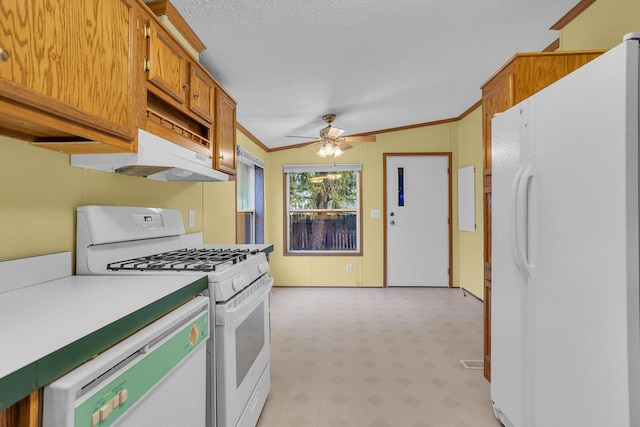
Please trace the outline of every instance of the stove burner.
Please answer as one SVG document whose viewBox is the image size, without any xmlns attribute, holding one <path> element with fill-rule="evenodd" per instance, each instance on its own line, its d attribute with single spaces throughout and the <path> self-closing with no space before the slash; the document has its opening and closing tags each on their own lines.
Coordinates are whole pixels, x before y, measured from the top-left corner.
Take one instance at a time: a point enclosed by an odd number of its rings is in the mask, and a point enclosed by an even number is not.
<svg viewBox="0 0 640 427">
<path fill-rule="evenodd" d="M 136 270 L 140 271 L 151 270 L 174 271 L 216 271 L 216 267 L 221 267 L 226 264 L 235 264 L 246 260 L 248 255 L 258 254 L 258 250 L 226 249 L 182 249 L 133 259 L 111 263 L 107 265 L 107 269 L 115 271 L 122 270 Z"/>
</svg>

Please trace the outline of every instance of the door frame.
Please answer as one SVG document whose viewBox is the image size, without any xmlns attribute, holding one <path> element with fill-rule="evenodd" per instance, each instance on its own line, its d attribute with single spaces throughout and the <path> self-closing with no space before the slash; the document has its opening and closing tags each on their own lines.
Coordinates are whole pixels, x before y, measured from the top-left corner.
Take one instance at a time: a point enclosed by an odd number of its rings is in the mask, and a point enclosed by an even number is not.
<svg viewBox="0 0 640 427">
<path fill-rule="evenodd" d="M 388 287 L 387 266 L 388 257 L 387 226 L 388 228 L 387 214 L 388 210 L 387 203 L 387 157 L 394 157 L 419 156 L 446 156 L 448 160 L 448 215 L 449 219 L 448 224 L 449 246 L 449 279 L 448 288 L 452 288 L 453 283 L 452 279 L 453 273 L 452 259 L 453 261 L 452 240 L 452 179 L 451 175 L 452 159 L 452 152 L 415 152 L 397 153 L 383 153 L 383 216 L 384 220 L 383 233 L 383 244 L 384 248 L 383 265 L 383 287 Z"/>
</svg>

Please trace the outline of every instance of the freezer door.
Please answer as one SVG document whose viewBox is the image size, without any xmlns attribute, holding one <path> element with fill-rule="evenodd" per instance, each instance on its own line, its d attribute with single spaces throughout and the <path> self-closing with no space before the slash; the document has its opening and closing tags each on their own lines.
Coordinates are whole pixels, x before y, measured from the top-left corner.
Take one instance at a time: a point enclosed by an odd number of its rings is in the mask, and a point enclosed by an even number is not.
<svg viewBox="0 0 640 427">
<path fill-rule="evenodd" d="M 529 214 L 529 256 L 534 267 L 530 282 L 533 292 L 533 347 L 530 356 L 533 369 L 531 396 L 533 407 L 532 426 L 575 426 L 588 427 L 640 425 L 638 386 L 640 382 L 637 365 L 640 361 L 638 275 L 638 45 L 636 41 L 622 44 L 538 93 L 530 101 L 529 127 L 535 148 L 535 175 L 531 182 Z"/>
</svg>

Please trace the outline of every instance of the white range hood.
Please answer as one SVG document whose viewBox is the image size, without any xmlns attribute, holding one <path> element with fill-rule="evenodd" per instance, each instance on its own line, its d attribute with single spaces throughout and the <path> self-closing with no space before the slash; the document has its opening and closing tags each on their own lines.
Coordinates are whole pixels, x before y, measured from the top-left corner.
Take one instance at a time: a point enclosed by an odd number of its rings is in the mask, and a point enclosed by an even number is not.
<svg viewBox="0 0 640 427">
<path fill-rule="evenodd" d="M 143 177 L 161 181 L 212 182 L 229 181 L 227 175 L 212 168 L 212 159 L 166 140 L 139 128 L 138 139 L 138 153 L 98 154 L 75 154 L 70 156 L 70 161 L 72 166 Z"/>
</svg>

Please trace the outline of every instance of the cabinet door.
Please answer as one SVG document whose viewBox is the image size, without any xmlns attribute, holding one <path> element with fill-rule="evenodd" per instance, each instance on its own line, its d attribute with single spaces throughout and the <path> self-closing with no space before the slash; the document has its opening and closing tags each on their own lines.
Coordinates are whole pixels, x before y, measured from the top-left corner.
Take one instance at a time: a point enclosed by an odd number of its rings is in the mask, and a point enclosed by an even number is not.
<svg viewBox="0 0 640 427">
<path fill-rule="evenodd" d="M 1 0 L 0 9 L 0 32 L 2 36 L 0 45 L 9 55 L 8 62 L 0 62 L 0 96 L 25 106 L 132 141 L 135 134 L 135 90 L 136 78 L 129 60 L 132 41 L 136 40 L 135 34 L 136 28 L 133 0 L 102 1 L 98 0 L 52 0 L 46 1 Z"/>
<path fill-rule="evenodd" d="M 190 75 L 189 106 L 190 110 L 197 114 L 208 122 L 212 124 L 214 115 L 214 98 L 215 92 L 213 79 L 204 71 L 194 63 L 190 61 Z"/>
<path fill-rule="evenodd" d="M 180 104 L 184 104 L 186 91 L 189 87 L 187 80 L 187 60 L 184 51 L 172 37 L 154 22 L 151 19 L 147 24 L 148 51 L 146 65 L 147 77 L 149 82 L 151 83 L 163 93 L 167 95 Z"/>
<path fill-rule="evenodd" d="M 216 120 L 215 124 L 216 130 L 216 169 L 226 173 L 235 175 L 235 115 L 236 103 L 220 89 L 216 87 Z"/>
</svg>

